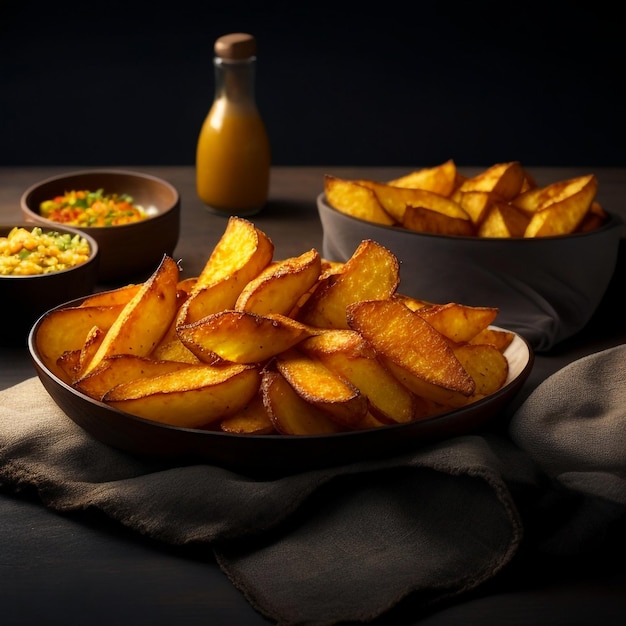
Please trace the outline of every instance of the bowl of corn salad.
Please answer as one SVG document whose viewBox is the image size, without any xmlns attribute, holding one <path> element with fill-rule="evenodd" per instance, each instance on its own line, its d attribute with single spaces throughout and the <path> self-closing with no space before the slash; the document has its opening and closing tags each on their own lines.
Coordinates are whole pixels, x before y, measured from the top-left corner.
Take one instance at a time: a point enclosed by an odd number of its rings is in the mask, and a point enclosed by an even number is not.
<svg viewBox="0 0 626 626">
<path fill-rule="evenodd" d="M 94 293 L 98 278 L 99 248 L 96 240 L 80 230 L 59 224 L 50 228 L 25 222 L 16 224 L 0 225 L 0 299 L 6 311 L 0 329 L 0 345 L 6 346 L 19 345 L 25 346 L 30 329 L 40 316 L 50 309 L 72 299 Z"/>
<path fill-rule="evenodd" d="M 36 183 L 24 191 L 21 198 L 22 216 L 29 222 L 50 228 L 61 225 L 79 229 L 97 240 L 100 249 L 99 282 L 111 284 L 140 281 L 150 274 L 165 254 L 172 256 L 178 242 L 180 229 L 180 197 L 176 188 L 167 181 L 143 172 L 109 169 L 95 169 L 65 173 Z"/>
</svg>

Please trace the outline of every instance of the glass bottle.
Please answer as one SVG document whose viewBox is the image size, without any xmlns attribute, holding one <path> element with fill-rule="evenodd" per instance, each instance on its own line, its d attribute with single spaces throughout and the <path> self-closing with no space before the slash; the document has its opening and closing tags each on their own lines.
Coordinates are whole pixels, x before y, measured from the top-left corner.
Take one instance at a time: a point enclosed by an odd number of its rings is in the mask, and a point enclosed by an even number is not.
<svg viewBox="0 0 626 626">
<path fill-rule="evenodd" d="M 255 94 L 256 40 L 252 35 L 244 33 L 233 33 L 217 38 L 214 47 L 215 94 L 213 103 L 202 126 L 198 139 L 196 157 L 196 184 L 198 196 L 211 212 L 226 215 L 250 216 L 259 212 L 267 202 L 269 189 L 271 158 L 271 148 L 266 128 L 257 108 Z"/>
</svg>

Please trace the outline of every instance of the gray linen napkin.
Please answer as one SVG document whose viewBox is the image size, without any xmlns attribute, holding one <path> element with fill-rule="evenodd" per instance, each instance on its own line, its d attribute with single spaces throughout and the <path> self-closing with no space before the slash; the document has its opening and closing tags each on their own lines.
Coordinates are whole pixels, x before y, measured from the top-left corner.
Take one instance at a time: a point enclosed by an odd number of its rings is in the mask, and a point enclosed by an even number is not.
<svg viewBox="0 0 626 626">
<path fill-rule="evenodd" d="M 257 480 L 209 465 L 171 466 L 162 462 L 149 463 L 95 441 L 58 410 L 35 377 L 0 393 L 0 486 L 14 491 L 35 487 L 44 505 L 66 513 L 95 507 L 120 523 L 157 540 L 177 545 L 209 543 L 223 571 L 259 612 L 282 626 L 301 624 L 329 625 L 347 621 L 366 622 L 386 613 L 409 596 L 413 607 L 432 607 L 474 590 L 495 577 L 514 560 L 524 541 L 524 522 L 517 497 L 529 488 L 538 492 L 550 485 L 537 461 L 552 456 L 547 447 L 557 445 L 550 433 L 559 426 L 554 417 L 537 424 L 538 431 L 526 436 L 554 397 L 567 401 L 580 390 L 567 375 L 555 376 L 523 404 L 513 418 L 512 431 L 520 447 L 498 434 L 467 435 L 424 446 L 401 456 L 314 471 L 268 480 Z M 574 457 L 564 488 L 579 488 L 577 472 L 592 455 L 596 480 L 584 477 L 585 490 L 603 497 L 617 492 L 621 506 L 612 513 L 624 515 L 623 492 L 613 485 L 624 478 L 624 449 L 605 448 L 600 433 L 594 431 L 597 445 L 589 446 L 589 437 L 579 440 L 579 461 Z M 625 349 L 589 357 L 599 384 L 580 387 L 589 403 L 598 398 L 596 417 L 607 414 L 624 428 Z M 600 430 L 604 420 L 594 420 Z"/>
</svg>

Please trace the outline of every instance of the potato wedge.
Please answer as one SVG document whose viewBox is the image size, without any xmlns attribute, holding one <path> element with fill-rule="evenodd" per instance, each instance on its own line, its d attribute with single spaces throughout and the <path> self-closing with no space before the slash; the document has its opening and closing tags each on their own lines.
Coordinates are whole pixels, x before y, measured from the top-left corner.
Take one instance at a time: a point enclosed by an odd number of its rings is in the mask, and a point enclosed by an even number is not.
<svg viewBox="0 0 626 626">
<path fill-rule="evenodd" d="M 467 214 L 463 217 L 454 217 L 449 214 L 420 206 L 410 206 L 406 208 L 402 227 L 418 232 L 437 234 L 456 236 L 472 236 L 476 233 L 473 223 Z"/>
<path fill-rule="evenodd" d="M 261 390 L 263 401 L 272 423 L 278 432 L 285 435 L 311 435 L 332 434 L 345 430 L 340 424 L 329 418 L 327 414 L 308 402 L 298 395 L 286 379 L 277 371 L 270 369 L 262 372 Z"/>
<path fill-rule="evenodd" d="M 125 305 L 130 301 L 141 288 L 141 284 L 131 284 L 111 290 L 98 293 L 91 295 L 84 299 L 80 305 L 82 307 L 105 306 Z"/>
<path fill-rule="evenodd" d="M 65 352 L 75 350 L 79 351 L 83 346 L 88 334 L 94 326 L 107 331 L 118 318 L 124 308 L 123 304 L 109 306 L 79 307 L 70 307 L 49 311 L 41 320 L 36 339 L 38 351 L 44 363 L 53 374 L 66 381 L 62 368 L 58 368 L 57 361 Z"/>
<path fill-rule="evenodd" d="M 328 330 L 321 334 L 308 338 L 299 344 L 298 349 L 311 358 L 319 360 L 330 370 L 356 387 L 368 400 L 370 412 L 379 420 L 386 423 L 404 423 L 414 420 L 420 413 L 421 407 L 418 399 L 392 375 L 377 359 L 376 353 L 357 331 L 350 330 Z"/>
<path fill-rule="evenodd" d="M 329 418 L 343 426 L 350 428 L 355 428 L 364 419 L 368 409 L 367 399 L 356 387 L 330 370 L 321 362 L 295 350 L 280 352 L 275 359 L 276 370 L 286 379 L 297 394 L 304 400 L 326 414 Z"/>
<path fill-rule="evenodd" d="M 262 316 L 243 311 L 228 310 L 206 316 L 197 322 L 179 327 L 178 332 L 181 342 L 202 361 L 213 364 L 219 359 L 235 363 L 261 363 L 275 355 L 290 348 L 316 331 L 308 326 L 289 317 L 277 314 Z"/>
<path fill-rule="evenodd" d="M 301 307 L 297 316 L 302 323 L 321 328 L 348 328 L 346 317 L 346 305 L 361 300 L 389 298 L 395 292 L 400 281 L 398 258 L 383 246 L 371 240 L 363 240 L 351 257 L 338 272 L 326 276 L 308 299 Z"/>
<path fill-rule="evenodd" d="M 597 191 L 598 181 L 594 174 L 552 184 L 543 189 L 543 193 L 537 197 L 539 209 L 534 212 L 524 233 L 524 237 L 541 237 L 567 234 L 575 231 L 589 210 Z"/>
<path fill-rule="evenodd" d="M 483 344 L 490 344 L 495 346 L 503 353 L 510 344 L 511 344 L 515 336 L 513 332 L 500 329 L 490 328 L 486 328 L 476 335 L 470 340 L 470 343 Z"/>
<path fill-rule="evenodd" d="M 260 390 L 252 399 L 249 403 L 232 416 L 221 420 L 219 425 L 221 431 L 235 434 L 256 435 L 265 435 L 277 432 L 264 404 L 262 395 Z"/>
<path fill-rule="evenodd" d="M 360 301 L 348 306 L 347 314 L 349 326 L 360 333 L 374 348 L 383 362 L 400 381 L 417 395 L 446 406 L 462 406 L 475 391 L 475 383 L 454 354 L 447 339 L 419 315 L 397 300 Z"/>
<path fill-rule="evenodd" d="M 502 202 L 494 202 L 489 208 L 488 213 L 478 229 L 478 236 L 483 237 L 516 238 L 523 237 L 530 220 L 527 214 L 513 206 Z"/>
<path fill-rule="evenodd" d="M 457 169 L 454 161 L 451 159 L 439 165 L 414 171 L 404 176 L 388 181 L 388 184 L 397 187 L 419 189 L 430 191 L 446 197 L 450 196 L 455 188 L 457 177 Z"/>
<path fill-rule="evenodd" d="M 218 367 L 204 364 L 199 364 L 156 376 L 136 379 L 116 386 L 105 394 L 102 401 L 120 410 L 142 418 L 181 427 L 196 428 L 208 425 L 218 420 L 236 413 L 250 401 L 258 391 L 260 383 L 260 373 L 257 367 L 238 364 L 231 364 Z"/>
<path fill-rule="evenodd" d="M 180 370 L 189 365 L 185 363 L 172 361 L 161 361 L 129 354 L 120 354 L 104 358 L 97 367 L 88 374 L 77 379 L 73 384 L 74 388 L 97 400 L 101 400 L 108 391 L 117 385 L 139 378 L 155 376 L 166 373 Z"/>
<path fill-rule="evenodd" d="M 177 286 L 179 275 L 179 268 L 174 260 L 166 255 L 157 269 L 143 284 L 141 288 L 122 310 L 119 316 L 108 330 L 98 349 L 84 371 L 85 375 L 97 367 L 104 358 L 116 354 L 133 354 L 137 356 L 148 356 L 168 330 L 177 311 Z"/>
<path fill-rule="evenodd" d="M 440 333 L 455 343 L 470 342 L 474 337 L 489 326 L 496 318 L 498 314 L 498 309 L 493 307 L 476 307 L 454 303 L 449 303 L 442 305 L 433 305 L 429 307 L 423 307 L 417 310 L 417 314 L 429 323 Z"/>
<path fill-rule="evenodd" d="M 507 379 L 509 367 L 508 361 L 499 349 L 493 345 L 483 344 L 473 344 L 469 343 L 453 348 L 455 355 L 475 382 L 475 390 L 474 395 L 477 399 L 494 393 L 504 385 Z"/>
<path fill-rule="evenodd" d="M 508 201 L 518 195 L 524 182 L 526 174 L 521 164 L 517 161 L 502 163 L 495 164 L 476 175 L 465 180 L 458 189 L 459 192 L 474 191 L 484 191 L 491 192 L 496 195 L 502 200 Z"/>
<path fill-rule="evenodd" d="M 234 309 L 264 315 L 271 313 L 286 315 L 290 313 L 304 294 L 308 292 L 320 277 L 322 269 L 321 258 L 317 250 L 312 249 L 299 256 L 275 262 L 269 266 L 256 277 L 249 281 L 244 287 L 236 301 Z"/>
<path fill-rule="evenodd" d="M 246 219 L 231 216 L 224 232 L 192 288 L 188 298 L 180 308 L 177 317 L 177 325 L 192 323 L 209 314 L 233 308 L 244 286 L 266 268 L 272 261 L 274 246 L 268 236 Z"/>
<path fill-rule="evenodd" d="M 329 204 L 339 211 L 348 215 L 371 222 L 386 225 L 394 225 L 394 220 L 382 207 L 374 191 L 354 181 L 344 180 L 327 174 L 324 178 L 324 186 L 326 198 Z"/>
</svg>

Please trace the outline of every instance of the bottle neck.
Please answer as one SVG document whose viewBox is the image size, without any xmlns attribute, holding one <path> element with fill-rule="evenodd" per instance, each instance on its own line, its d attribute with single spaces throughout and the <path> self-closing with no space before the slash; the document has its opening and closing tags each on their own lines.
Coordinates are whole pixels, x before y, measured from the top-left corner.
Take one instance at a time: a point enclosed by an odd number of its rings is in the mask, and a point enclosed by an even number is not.
<svg viewBox="0 0 626 626">
<path fill-rule="evenodd" d="M 214 57 L 215 85 L 215 95 L 216 99 L 225 99 L 230 103 L 245 107 L 256 108 L 254 83 L 255 79 L 255 73 L 256 57 L 251 57 L 246 59 L 234 61 L 222 59 L 221 57 Z"/>
</svg>

